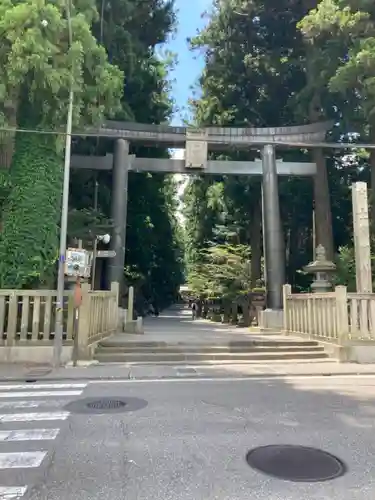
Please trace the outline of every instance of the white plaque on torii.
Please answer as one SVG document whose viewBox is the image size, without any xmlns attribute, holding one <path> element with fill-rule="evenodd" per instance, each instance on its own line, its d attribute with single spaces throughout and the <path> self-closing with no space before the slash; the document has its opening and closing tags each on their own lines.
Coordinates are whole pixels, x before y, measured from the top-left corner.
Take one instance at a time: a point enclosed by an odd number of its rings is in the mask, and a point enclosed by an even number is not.
<svg viewBox="0 0 375 500">
<path fill-rule="evenodd" d="M 205 129 L 186 129 L 186 141 L 185 164 L 185 168 L 190 169 L 204 169 L 207 167 L 208 145 L 208 131 Z"/>
</svg>

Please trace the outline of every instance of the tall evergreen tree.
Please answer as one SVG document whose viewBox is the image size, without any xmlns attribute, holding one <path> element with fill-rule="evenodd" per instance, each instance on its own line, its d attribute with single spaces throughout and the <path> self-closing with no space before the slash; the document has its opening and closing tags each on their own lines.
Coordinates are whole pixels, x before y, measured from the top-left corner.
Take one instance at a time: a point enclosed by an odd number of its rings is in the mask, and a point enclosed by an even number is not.
<svg viewBox="0 0 375 500">
<path fill-rule="evenodd" d="M 323 0 L 318 3 L 317 7 L 309 12 L 299 23 L 299 27 L 305 38 L 309 50 L 312 72 L 312 77 L 310 83 L 310 93 L 326 95 L 325 103 L 334 96 L 336 116 L 344 123 L 346 132 L 357 132 L 363 141 L 375 142 L 375 117 L 374 113 L 375 97 L 374 75 L 375 67 L 375 10 L 373 2 L 366 0 L 360 0 L 356 2 L 349 0 Z M 369 154 L 369 161 L 371 168 L 371 186 L 374 194 L 375 180 L 375 150 L 371 150 Z M 372 222 L 373 228 L 375 223 L 375 202 L 372 194 Z"/>
<path fill-rule="evenodd" d="M 312 53 L 299 24 L 319 2 L 312 0 L 286 0 L 266 2 L 262 0 L 240 0 L 225 1 L 216 0 L 209 14 L 206 27 L 192 41 L 192 47 L 205 51 L 205 67 L 199 82 L 200 97 L 191 101 L 197 125 L 242 126 L 266 127 L 295 125 L 333 118 L 341 126 L 334 128 L 332 139 L 341 139 L 346 133 L 343 117 L 347 101 L 326 89 L 326 82 L 317 69 L 317 53 Z M 326 246 L 329 256 L 340 246 L 350 241 L 351 227 L 342 222 L 350 216 L 350 182 L 358 176 L 360 169 L 356 159 L 347 169 L 344 156 L 331 153 L 326 156 L 319 150 L 312 155 L 305 150 L 278 150 L 278 157 L 291 161 L 316 161 L 319 170 L 315 180 L 294 178 L 279 179 L 281 206 L 287 255 L 288 280 L 292 285 L 307 286 L 306 277 L 296 272 L 312 258 L 313 232 L 313 198 L 316 202 L 315 209 L 318 231 L 317 240 Z M 252 251 L 253 278 L 260 272 L 261 221 L 260 216 L 260 182 L 255 179 L 239 179 L 229 176 L 224 179 L 223 204 L 226 208 L 226 226 L 234 228 L 240 243 L 250 244 Z M 197 220 L 189 220 L 188 225 L 203 225 L 208 197 L 198 192 L 186 200 L 186 213 L 194 210 L 201 215 Z M 255 150 L 250 154 L 226 152 L 227 158 L 249 160 L 257 154 Z M 188 247 L 202 242 L 194 239 L 199 232 L 188 231 Z M 213 231 L 215 223 L 211 216 Z"/>
<path fill-rule="evenodd" d="M 115 0 L 110 3 L 98 0 L 97 5 L 101 17 L 94 27 L 96 38 L 105 46 L 110 61 L 117 64 L 124 72 L 122 109 L 116 118 L 146 123 L 156 124 L 169 122 L 173 108 L 168 81 L 168 71 L 174 59 L 167 51 L 161 58 L 159 47 L 165 42 L 174 28 L 175 20 L 173 1 L 155 0 Z M 183 261 L 173 199 L 176 195 L 176 185 L 168 175 L 129 173 L 126 255 L 126 280 L 130 283 L 137 285 L 137 294 L 156 301 L 164 305 L 173 298 L 182 279 Z M 72 174 L 72 206 L 89 207 L 94 205 L 94 181 L 99 183 L 99 211 L 109 216 L 112 184 L 112 177 L 106 172 L 99 172 L 96 177 L 91 173 L 77 171 Z M 106 140 L 78 142 L 76 152 L 104 154 L 112 151 L 113 145 Z M 131 152 L 142 157 L 169 157 L 166 149 L 131 146 Z M 86 182 L 88 195 L 82 206 L 82 195 L 79 186 Z"/>
<path fill-rule="evenodd" d="M 156 0 L 73 0 L 71 16 L 73 44 L 69 47 L 66 2 L 37 2 L 33 0 L 1 0 L 0 5 L 2 80 L 0 95 L 1 123 L 40 131 L 64 127 L 70 83 L 73 75 L 74 105 L 74 126 L 83 128 L 91 123 L 98 123 L 106 117 L 152 123 L 161 123 L 169 120 L 172 110 L 168 81 L 168 69 L 173 59 L 168 53 L 163 59 L 157 50 L 174 28 L 175 18 L 172 1 Z M 1 152 L 0 203 L 2 208 L 0 243 L 0 286 L 15 287 L 47 285 L 53 287 L 58 244 L 58 228 L 62 165 L 63 141 L 40 134 L 18 134 L 15 143 L 12 136 L 2 136 Z M 141 276 L 151 293 L 162 302 L 170 300 L 182 279 L 182 257 L 172 202 L 176 185 L 169 179 L 145 174 L 131 174 L 129 180 L 128 240 L 126 270 L 129 279 Z M 111 175 L 107 172 L 72 171 L 70 191 L 70 217 L 69 236 L 91 238 L 98 228 L 110 226 Z M 73 139 L 73 153 L 104 154 L 112 151 L 112 141 L 92 139 Z M 167 151 L 134 147 L 132 152 L 144 156 L 167 156 Z M 96 183 L 98 187 L 97 213 L 93 212 Z"/>
<path fill-rule="evenodd" d="M 3 205 L 2 216 L 2 230 L 0 234 L 0 287 L 18 288 L 44 282 L 50 284 L 57 255 L 59 210 L 62 185 L 62 140 L 55 135 L 45 135 L 43 131 L 62 130 L 66 121 L 69 90 L 72 88 L 75 97 L 73 119 L 74 125 L 82 126 L 100 121 L 105 114 L 115 113 L 119 108 L 122 91 L 123 74 L 117 67 L 109 63 L 105 51 L 97 42 L 90 29 L 97 15 L 94 0 L 76 1 L 70 11 L 71 27 L 74 37 L 70 44 L 69 23 L 65 2 L 37 2 L 33 0 L 1 0 L 0 5 L 0 59 L 2 63 L 0 106 L 2 124 L 31 130 L 26 133 L 18 132 L 15 139 L 11 134 L 3 136 L 2 155 L 2 167 L 10 170 L 11 189 Z"/>
</svg>

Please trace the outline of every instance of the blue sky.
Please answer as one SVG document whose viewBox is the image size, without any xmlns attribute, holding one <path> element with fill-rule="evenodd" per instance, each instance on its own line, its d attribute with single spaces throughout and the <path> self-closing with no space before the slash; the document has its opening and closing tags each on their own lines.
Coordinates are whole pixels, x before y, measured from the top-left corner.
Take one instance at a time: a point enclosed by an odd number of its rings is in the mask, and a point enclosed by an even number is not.
<svg viewBox="0 0 375 500">
<path fill-rule="evenodd" d="M 195 35 L 197 30 L 204 26 L 205 20 L 201 18 L 201 14 L 212 4 L 212 0 L 175 0 L 176 7 L 178 18 L 178 24 L 177 33 L 167 47 L 178 55 L 178 63 L 176 68 L 171 75 L 171 78 L 176 80 L 173 84 L 173 96 L 179 108 L 186 107 L 187 101 L 191 94 L 190 86 L 194 84 L 200 73 L 203 67 L 203 57 L 197 58 L 197 54 L 190 52 L 186 39 Z M 181 124 L 181 114 L 184 119 L 186 111 L 175 115 L 173 122 L 174 126 Z"/>
</svg>

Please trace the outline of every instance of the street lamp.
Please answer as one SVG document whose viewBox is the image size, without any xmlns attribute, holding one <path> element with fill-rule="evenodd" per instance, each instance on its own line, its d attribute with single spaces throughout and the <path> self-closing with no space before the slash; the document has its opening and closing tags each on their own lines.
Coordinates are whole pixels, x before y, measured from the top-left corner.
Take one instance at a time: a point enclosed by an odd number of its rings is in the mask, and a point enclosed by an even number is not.
<svg viewBox="0 0 375 500">
<path fill-rule="evenodd" d="M 104 234 L 106 235 L 97 235 L 95 238 L 94 243 L 93 254 L 92 267 L 91 284 L 91 288 L 94 289 L 95 285 L 96 264 L 97 254 L 97 245 L 99 241 L 101 241 L 105 244 L 109 243 L 111 238 L 109 234 Z"/>
<path fill-rule="evenodd" d="M 66 128 L 65 150 L 64 169 L 63 189 L 61 213 L 59 257 L 57 287 L 56 311 L 55 332 L 54 340 L 53 363 L 55 368 L 59 367 L 61 358 L 63 337 L 63 316 L 64 294 L 64 270 L 66 255 L 67 227 L 68 219 L 69 184 L 70 174 L 71 141 L 73 106 L 73 75 L 71 75 L 71 81 L 70 85 L 68 109 Z M 66 12 L 68 25 L 69 43 L 70 48 L 72 45 L 71 6 L 71 0 L 66 0 Z"/>
</svg>

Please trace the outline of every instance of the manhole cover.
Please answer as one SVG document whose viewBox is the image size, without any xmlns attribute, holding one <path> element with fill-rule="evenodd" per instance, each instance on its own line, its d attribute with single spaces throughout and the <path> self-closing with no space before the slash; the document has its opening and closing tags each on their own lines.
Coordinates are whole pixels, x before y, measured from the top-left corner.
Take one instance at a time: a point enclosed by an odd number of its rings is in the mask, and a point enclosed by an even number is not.
<svg viewBox="0 0 375 500">
<path fill-rule="evenodd" d="M 36 369 L 30 370 L 25 374 L 25 378 L 26 378 L 29 380 L 38 379 L 46 375 L 48 375 L 51 371 L 51 369 L 46 368 L 42 368 L 40 369 Z"/>
<path fill-rule="evenodd" d="M 130 397 L 120 398 L 113 396 L 111 397 L 95 397 L 79 399 L 67 404 L 64 408 L 71 413 L 82 414 L 95 414 L 118 413 L 137 411 L 147 406 L 147 401 L 142 399 Z"/>
<path fill-rule="evenodd" d="M 197 371 L 193 368 L 178 368 L 177 370 L 177 374 L 180 375 L 192 375 L 197 374 Z"/>
<path fill-rule="evenodd" d="M 87 403 L 87 407 L 93 409 L 109 410 L 121 408 L 125 406 L 126 402 L 120 400 L 108 399 L 99 399 L 101 400 L 97 400 Z"/>
<path fill-rule="evenodd" d="M 277 478 L 297 482 L 316 482 L 332 480 L 341 476 L 346 472 L 346 466 L 340 459 L 322 450 L 309 447 L 289 445 L 270 445 L 253 449 L 247 454 L 246 458 L 248 465 L 257 470 L 264 473 Z"/>
</svg>

